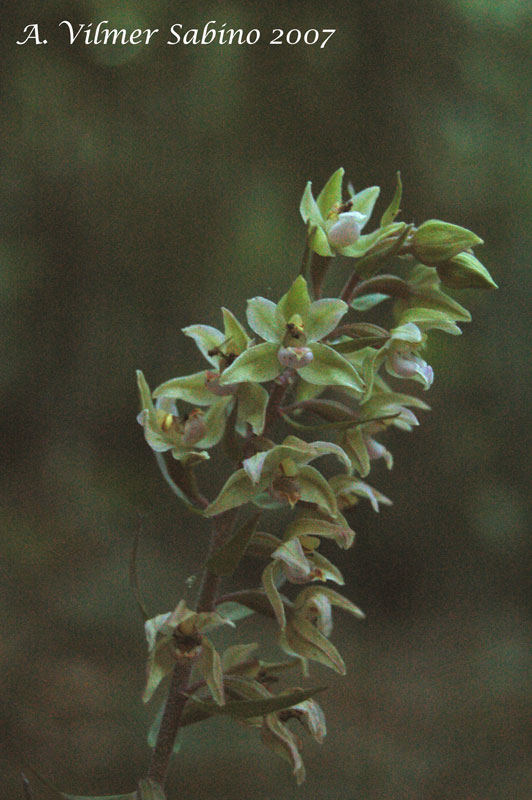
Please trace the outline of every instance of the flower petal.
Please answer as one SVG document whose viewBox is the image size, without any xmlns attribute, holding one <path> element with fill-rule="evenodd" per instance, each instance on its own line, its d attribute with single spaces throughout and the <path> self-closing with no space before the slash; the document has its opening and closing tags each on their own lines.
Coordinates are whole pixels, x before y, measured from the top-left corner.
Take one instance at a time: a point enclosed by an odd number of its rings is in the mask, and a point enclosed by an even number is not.
<svg viewBox="0 0 532 800">
<path fill-rule="evenodd" d="M 348 307 L 346 303 L 339 299 L 322 299 L 312 303 L 306 317 L 305 324 L 305 331 L 308 341 L 316 341 L 321 339 L 333 331 L 337 326 L 340 320 L 348 312 Z"/>
<path fill-rule="evenodd" d="M 249 326 L 256 333 L 267 342 L 279 342 L 282 338 L 285 332 L 285 323 L 277 309 L 277 305 L 268 299 L 258 296 L 248 300 L 246 313 Z"/>
<path fill-rule="evenodd" d="M 314 341 L 310 346 L 315 359 L 309 364 L 299 370 L 299 374 L 308 382 L 320 385 L 342 385 L 347 386 L 359 392 L 363 392 L 364 386 L 363 381 L 354 367 L 342 356 L 326 345 Z"/>
<path fill-rule="evenodd" d="M 224 370 L 220 378 L 220 385 L 241 382 L 266 382 L 275 378 L 279 375 L 282 369 L 277 357 L 278 345 L 269 342 L 250 347 L 239 356 L 228 368 Z"/>
</svg>

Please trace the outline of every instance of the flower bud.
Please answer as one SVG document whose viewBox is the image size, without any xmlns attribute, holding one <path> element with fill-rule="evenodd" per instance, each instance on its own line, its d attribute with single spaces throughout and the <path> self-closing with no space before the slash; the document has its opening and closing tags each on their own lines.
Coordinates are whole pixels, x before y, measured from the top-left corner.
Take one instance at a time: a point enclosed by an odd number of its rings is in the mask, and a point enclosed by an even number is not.
<svg viewBox="0 0 532 800">
<path fill-rule="evenodd" d="M 438 276 L 443 284 L 451 288 L 474 288 L 489 289 L 498 288 L 488 271 L 478 259 L 470 253 L 462 252 L 449 260 L 438 264 L 437 267 Z"/>
<path fill-rule="evenodd" d="M 354 211 L 339 213 L 338 219 L 330 229 L 328 233 L 328 239 L 330 244 L 337 249 L 343 248 L 353 244 L 359 239 L 361 231 L 361 226 L 367 217 L 359 212 Z"/>
<path fill-rule="evenodd" d="M 464 228 L 438 220 L 428 220 L 419 227 L 413 236 L 411 250 L 413 255 L 422 263 L 431 266 L 450 259 L 466 250 L 483 243 L 483 240 L 472 232 Z"/>
<path fill-rule="evenodd" d="M 418 377 L 424 385 L 425 390 L 428 390 L 432 384 L 434 379 L 434 373 L 432 367 L 426 362 L 414 353 L 394 351 L 388 361 L 389 370 L 395 377 L 406 378 L 413 378 Z"/>
<path fill-rule="evenodd" d="M 308 365 L 314 358 L 312 351 L 309 347 L 283 347 L 278 350 L 278 359 L 281 365 L 285 367 L 291 368 L 296 370 Z"/>
</svg>

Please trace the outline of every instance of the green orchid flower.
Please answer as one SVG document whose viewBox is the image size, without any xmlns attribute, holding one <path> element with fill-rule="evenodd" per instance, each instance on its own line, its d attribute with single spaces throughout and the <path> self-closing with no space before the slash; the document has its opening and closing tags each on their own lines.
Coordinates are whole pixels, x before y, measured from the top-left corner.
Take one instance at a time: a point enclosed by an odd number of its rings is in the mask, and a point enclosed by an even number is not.
<svg viewBox="0 0 532 800">
<path fill-rule="evenodd" d="M 193 662 L 197 664 L 216 703 L 222 706 L 225 702 L 222 667 L 220 657 L 210 641 L 204 634 L 208 631 L 223 625 L 235 626 L 233 622 L 216 612 L 196 612 L 189 609 L 182 599 L 174 611 L 159 615 L 145 622 L 145 632 L 148 644 L 148 658 L 147 681 L 143 697 L 144 702 L 148 702 L 159 684 L 175 667 L 176 662 L 187 663 Z"/>
<path fill-rule="evenodd" d="M 322 257 L 331 257 L 339 254 L 352 257 L 361 257 L 380 241 L 387 237 L 400 234 L 406 227 L 405 223 L 394 223 L 393 221 L 399 209 L 399 202 L 394 200 L 381 220 L 381 226 L 370 235 L 360 235 L 369 219 L 381 189 L 377 186 L 369 187 L 357 193 L 349 185 L 349 198 L 344 202 L 342 198 L 342 187 L 344 168 L 339 168 L 329 179 L 316 199 L 314 199 L 311 182 L 307 183 L 300 205 L 300 212 L 308 230 L 308 247 Z"/>
<path fill-rule="evenodd" d="M 268 395 L 265 389 L 255 383 L 243 380 L 222 383 L 222 378 L 227 370 L 252 344 L 243 327 L 228 309 L 223 308 L 224 332 L 207 325 L 194 325 L 184 328 L 183 332 L 194 340 L 200 351 L 213 368 L 167 381 L 155 389 L 153 396 L 184 400 L 199 406 L 210 406 L 209 411 L 206 416 L 208 439 L 208 447 L 218 444 L 223 435 L 227 419 L 236 406 L 236 430 L 244 436 L 250 427 L 257 436 L 263 432 Z"/>
<path fill-rule="evenodd" d="M 217 497 L 205 510 L 207 517 L 216 515 L 254 500 L 260 502 L 261 495 L 278 504 L 288 504 L 293 507 L 299 500 L 313 503 L 334 518 L 339 514 L 334 494 L 328 483 L 319 471 L 307 464 L 313 460 L 323 455 L 333 454 L 343 463 L 347 470 L 350 469 L 350 460 L 341 448 L 334 444 L 319 441 L 308 443 L 294 436 L 287 436 L 282 444 L 258 453 L 244 460 L 243 467 L 231 475 Z"/>
<path fill-rule="evenodd" d="M 179 416 L 175 403 L 167 397 L 160 397 L 154 406 L 149 387 L 142 372 L 137 370 L 137 380 L 142 408 L 137 417 L 138 423 L 143 427 L 145 439 L 153 451 L 160 453 L 170 450 L 174 458 L 185 463 L 209 459 L 208 453 L 197 448 L 203 446 L 210 446 L 208 431 L 209 418 L 197 408 L 185 415 Z"/>
<path fill-rule="evenodd" d="M 300 275 L 277 304 L 262 297 L 255 297 L 248 301 L 247 318 L 250 326 L 265 342 L 246 349 L 220 376 L 220 385 L 226 386 L 239 381 L 265 382 L 275 379 L 287 368 L 295 370 L 308 383 L 318 385 L 346 385 L 362 393 L 364 386 L 361 377 L 349 362 L 327 345 L 320 341 L 334 330 L 349 308 L 341 299 L 322 299 L 311 303 L 305 279 Z"/>
</svg>

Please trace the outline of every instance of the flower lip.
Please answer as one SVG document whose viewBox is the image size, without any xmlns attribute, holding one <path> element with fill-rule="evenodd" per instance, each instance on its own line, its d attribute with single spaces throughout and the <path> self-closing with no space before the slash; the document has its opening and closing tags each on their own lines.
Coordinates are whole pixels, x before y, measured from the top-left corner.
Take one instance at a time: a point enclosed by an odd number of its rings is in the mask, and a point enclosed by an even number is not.
<svg viewBox="0 0 532 800">
<path fill-rule="evenodd" d="M 328 239 L 330 244 L 337 249 L 347 247 L 355 243 L 360 237 L 363 224 L 367 219 L 365 215 L 355 211 L 349 211 L 338 214 L 338 219 L 332 226 L 328 232 Z"/>
<path fill-rule="evenodd" d="M 278 359 L 281 365 L 288 368 L 296 369 L 300 369 L 309 364 L 313 361 L 314 357 L 312 350 L 308 347 L 295 347 L 291 346 L 287 347 L 282 346 L 278 352 Z"/>
</svg>

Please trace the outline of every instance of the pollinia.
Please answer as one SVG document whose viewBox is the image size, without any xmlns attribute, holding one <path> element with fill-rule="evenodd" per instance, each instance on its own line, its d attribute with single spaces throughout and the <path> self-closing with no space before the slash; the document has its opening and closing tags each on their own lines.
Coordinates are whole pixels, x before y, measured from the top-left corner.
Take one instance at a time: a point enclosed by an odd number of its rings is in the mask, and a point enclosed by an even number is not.
<svg viewBox="0 0 532 800">
<path fill-rule="evenodd" d="M 139 796 L 161 797 L 171 755 L 182 729 L 224 714 L 260 733 L 264 745 L 289 762 L 298 784 L 305 778 L 300 735 L 305 732 L 321 744 L 326 734 L 325 714 L 316 699 L 318 688 L 304 686 L 314 660 L 343 676 L 347 666 L 333 641 L 333 608 L 363 619 L 364 613 L 335 587 L 345 584 L 340 570 L 321 551 L 322 539 L 331 539 L 341 550 L 351 548 L 354 538 L 352 509 L 366 500 L 376 509 L 392 502 L 367 481 L 373 462 L 382 459 L 390 469 L 394 462 L 386 440 L 391 429 L 411 432 L 428 405 L 405 387 L 411 382 L 428 391 L 435 375 L 423 355 L 431 330 L 460 335 L 459 323 L 470 321 L 470 313 L 444 290 L 497 286 L 472 250 L 483 241 L 468 229 L 432 219 L 418 226 L 397 220 L 402 194 L 400 175 L 393 199 L 375 229 L 365 234 L 380 190 L 375 186 L 342 194 L 343 169 L 337 170 L 315 199 L 309 182 L 299 208 L 306 227 L 306 245 L 301 271 L 277 303 L 258 295 L 247 302 L 247 327 L 223 307 L 220 328 L 195 323 L 182 331 L 195 342 L 205 363 L 197 373 L 171 378 L 151 392 L 142 371 L 137 373 L 141 407 L 138 420 L 167 482 L 188 510 L 201 515 L 212 530 L 197 600 L 192 606 L 177 596 L 174 609 L 144 621 L 149 653 L 144 701 L 162 693 L 161 682 L 167 681 L 163 703 L 149 732 L 153 754 L 149 775 L 140 785 Z M 264 637 L 276 634 L 280 660 L 273 662 L 262 659 L 259 644 L 239 640 L 238 620 L 250 614 L 265 617 Z M 223 451 L 228 473 L 216 492 L 210 492 L 220 473 L 207 476 L 213 448 Z M 228 592 L 227 580 L 239 567 L 239 575 L 256 575 L 255 585 Z M 326 277 L 339 281 L 346 281 L 338 297 L 323 296 Z M 223 651 L 212 633 L 227 625 L 234 640 Z M 385 309 L 382 325 L 365 318 L 377 305 Z"/>
</svg>

